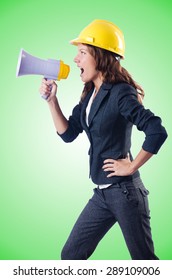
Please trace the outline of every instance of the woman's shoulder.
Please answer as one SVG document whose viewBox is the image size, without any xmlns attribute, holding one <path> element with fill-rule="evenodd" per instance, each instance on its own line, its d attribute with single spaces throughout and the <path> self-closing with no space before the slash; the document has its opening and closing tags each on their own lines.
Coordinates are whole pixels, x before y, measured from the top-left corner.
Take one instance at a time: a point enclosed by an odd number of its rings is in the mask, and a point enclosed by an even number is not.
<svg viewBox="0 0 172 280">
<path fill-rule="evenodd" d="M 133 86 L 126 82 L 117 82 L 119 83 L 115 83 L 114 82 L 113 87 L 114 90 L 123 91 L 132 91 L 136 92 L 136 90 Z"/>
<path fill-rule="evenodd" d="M 118 83 L 115 83 L 113 84 L 110 92 L 112 93 L 110 94 L 112 98 L 123 98 L 124 96 L 128 96 L 130 95 L 136 97 L 137 97 L 137 91 L 133 86 L 126 82 L 122 82 Z"/>
</svg>

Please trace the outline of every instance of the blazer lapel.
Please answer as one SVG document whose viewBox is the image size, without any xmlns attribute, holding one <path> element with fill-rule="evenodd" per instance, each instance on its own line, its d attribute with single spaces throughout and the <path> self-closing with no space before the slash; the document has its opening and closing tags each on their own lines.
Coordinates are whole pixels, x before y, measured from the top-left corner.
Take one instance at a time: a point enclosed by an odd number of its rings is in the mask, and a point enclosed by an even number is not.
<svg viewBox="0 0 172 280">
<path fill-rule="evenodd" d="M 104 98 L 105 98 L 112 86 L 112 84 L 103 84 L 100 89 L 93 102 L 91 107 L 88 119 L 89 127 L 91 123 L 94 118 L 94 117 L 96 114 Z M 88 102 L 87 103 L 88 105 Z"/>
</svg>

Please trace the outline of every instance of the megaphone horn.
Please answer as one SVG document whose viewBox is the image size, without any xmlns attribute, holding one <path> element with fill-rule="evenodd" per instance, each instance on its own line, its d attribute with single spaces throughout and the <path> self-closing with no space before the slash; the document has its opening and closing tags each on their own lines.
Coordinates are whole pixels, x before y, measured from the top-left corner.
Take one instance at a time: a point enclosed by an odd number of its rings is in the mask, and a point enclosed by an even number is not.
<svg viewBox="0 0 172 280">
<path fill-rule="evenodd" d="M 18 77 L 24 75 L 42 75 L 47 79 L 58 80 L 67 78 L 70 70 L 70 68 L 68 65 L 64 64 L 62 60 L 58 60 L 52 59 L 44 60 L 33 56 L 26 52 L 25 50 L 21 49 L 20 52 L 17 65 L 16 73 L 16 77 Z"/>
</svg>

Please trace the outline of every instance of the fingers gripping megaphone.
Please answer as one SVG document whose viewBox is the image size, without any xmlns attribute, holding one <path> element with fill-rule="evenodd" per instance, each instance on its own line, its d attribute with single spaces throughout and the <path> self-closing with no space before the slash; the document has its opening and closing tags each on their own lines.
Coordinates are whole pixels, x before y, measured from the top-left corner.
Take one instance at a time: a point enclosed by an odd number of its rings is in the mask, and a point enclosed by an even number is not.
<svg viewBox="0 0 172 280">
<path fill-rule="evenodd" d="M 62 60 L 58 60 L 52 59 L 44 60 L 33 56 L 26 52 L 25 50 L 21 49 L 20 52 L 17 65 L 16 73 L 16 77 L 17 77 L 25 75 L 43 75 L 45 79 L 58 80 L 67 78 L 70 70 L 70 67 L 66 64 L 64 64 Z"/>
</svg>

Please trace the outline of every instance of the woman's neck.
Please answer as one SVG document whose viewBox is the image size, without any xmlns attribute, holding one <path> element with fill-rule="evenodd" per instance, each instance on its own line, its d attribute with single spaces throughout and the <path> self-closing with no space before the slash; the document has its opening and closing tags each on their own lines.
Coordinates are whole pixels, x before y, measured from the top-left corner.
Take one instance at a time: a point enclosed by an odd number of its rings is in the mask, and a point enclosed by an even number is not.
<svg viewBox="0 0 172 280">
<path fill-rule="evenodd" d="M 95 89 L 96 94 L 99 90 L 103 82 L 103 78 L 101 74 L 100 74 L 95 81 L 93 81 L 95 88 Z"/>
</svg>

